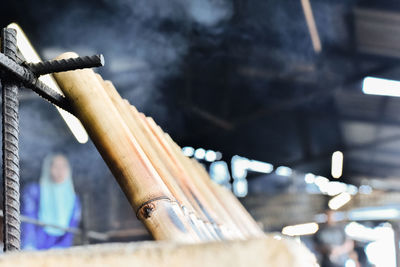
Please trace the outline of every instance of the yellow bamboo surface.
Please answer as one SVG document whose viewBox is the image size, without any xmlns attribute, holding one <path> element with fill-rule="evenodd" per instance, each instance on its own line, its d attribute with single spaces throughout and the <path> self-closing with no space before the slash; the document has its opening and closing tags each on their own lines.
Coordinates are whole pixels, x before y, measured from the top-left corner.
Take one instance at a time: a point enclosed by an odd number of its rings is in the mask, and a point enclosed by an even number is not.
<svg viewBox="0 0 400 267">
<path fill-rule="evenodd" d="M 214 191 L 209 182 L 212 182 L 210 178 L 207 173 L 207 180 L 202 179 L 202 173 L 198 171 L 195 165 L 193 165 L 193 161 L 183 155 L 180 148 L 172 139 L 167 133 L 166 138 L 174 149 L 177 156 L 181 158 L 182 161 L 184 161 L 186 166 L 189 171 L 190 169 L 193 176 L 196 177 L 197 185 L 203 188 L 207 191 L 209 196 L 213 199 L 215 207 L 217 204 L 221 210 L 220 212 L 223 212 L 225 220 L 229 220 L 235 228 L 242 238 L 247 238 L 251 237 L 249 230 L 242 224 L 240 220 L 238 220 L 236 215 L 238 210 L 233 205 L 233 203 L 228 202 L 224 202 L 222 197 Z"/>
<path fill-rule="evenodd" d="M 245 239 L 245 234 L 240 230 L 238 225 L 234 223 L 231 217 L 215 196 L 203 182 L 196 171 L 188 165 L 188 160 L 190 163 L 190 159 L 184 156 L 181 151 L 177 151 L 177 149 L 168 137 L 154 121 L 152 118 L 147 118 L 147 122 L 155 133 L 161 139 L 165 140 L 166 145 L 175 159 L 179 162 L 178 163 L 187 175 L 185 176 L 193 183 L 195 188 L 200 191 L 200 195 L 204 196 L 205 201 L 207 202 L 209 207 L 215 211 L 221 219 L 226 225 L 227 234 L 229 238 L 238 239 Z"/>
<path fill-rule="evenodd" d="M 200 226 L 201 229 L 205 229 L 205 235 L 210 239 L 219 240 L 221 238 L 216 231 L 211 225 L 211 223 L 200 207 L 187 187 L 182 181 L 180 174 L 175 167 L 165 151 L 154 135 L 152 134 L 150 129 L 147 126 L 142 120 L 140 115 L 134 106 L 129 106 L 133 118 L 136 123 L 136 127 L 135 131 L 141 131 L 148 142 L 146 143 L 153 148 L 158 157 L 155 157 L 155 164 L 160 164 L 159 162 L 164 163 L 163 173 L 169 177 L 169 179 L 175 180 L 176 184 L 180 190 L 178 190 L 183 200 L 182 204 L 184 207 L 189 209 L 188 212 L 190 217 L 193 217 L 193 221 Z"/>
<path fill-rule="evenodd" d="M 194 213 L 193 209 L 191 205 L 175 180 L 168 171 L 151 144 L 138 126 L 137 122 L 131 114 L 131 108 L 129 104 L 122 99 L 110 81 L 103 81 L 99 74 L 98 78 L 103 84 L 103 86 L 124 120 L 133 136 L 135 137 L 156 170 L 172 194 L 182 206 L 187 209 L 188 213 L 185 217 L 195 232 L 198 232 L 198 237 L 203 240 L 215 240 L 205 227 L 204 225 L 198 223 L 197 218 L 190 219 L 190 214 Z"/>
<path fill-rule="evenodd" d="M 212 182 L 208 174 L 201 164 L 184 156 L 179 146 L 150 118 L 141 113 L 126 100 L 122 99 L 113 85 L 110 81 L 104 81 L 101 76 L 88 69 L 58 73 L 54 75 L 64 94 L 71 103 L 74 113 L 81 121 L 98 150 L 114 175 L 139 218 L 156 240 L 171 240 L 187 242 L 194 242 L 236 239 L 245 239 L 264 236 L 263 232 L 234 195 L 228 190 Z M 78 56 L 73 53 L 66 53 L 57 58 L 61 59 Z"/>
<path fill-rule="evenodd" d="M 215 183 L 211 180 L 207 172 L 202 165 L 195 160 L 193 160 L 193 167 L 197 169 L 198 172 L 206 183 L 210 186 L 211 190 L 214 191 L 215 195 L 221 198 L 221 202 L 225 203 L 226 205 L 230 206 L 229 210 L 234 214 L 237 220 L 242 224 L 244 228 L 246 228 L 249 233 L 250 237 L 261 237 L 265 235 L 257 223 L 240 202 L 233 194 L 230 190 Z"/>
<path fill-rule="evenodd" d="M 194 184 L 188 176 L 184 169 L 178 160 L 165 140 L 153 130 L 151 126 L 146 118 L 143 114 L 139 114 L 144 126 L 146 127 L 148 135 L 152 137 L 152 139 L 155 144 L 159 144 L 160 148 L 165 156 L 166 156 L 165 160 L 169 163 L 169 166 L 175 177 L 181 181 L 183 188 L 189 191 L 188 195 L 191 195 L 194 200 L 200 207 L 201 211 L 206 214 L 207 218 L 213 223 L 213 227 L 216 228 L 216 231 L 221 231 L 221 233 L 217 233 L 224 239 L 231 239 L 233 238 L 230 233 L 228 233 L 226 226 L 223 225 L 222 221 L 209 203 Z"/>
<path fill-rule="evenodd" d="M 139 218 L 150 232 L 155 239 L 164 240 L 177 240 L 185 242 L 196 242 L 197 238 L 185 223 L 185 216 L 166 186 L 134 137 L 118 111 L 108 96 L 92 69 L 79 70 L 58 73 L 54 75 L 63 92 L 70 101 L 75 114 L 82 122 L 89 135 L 120 185 Z M 61 59 L 77 57 L 76 53 L 64 53 L 56 59 Z"/>
</svg>

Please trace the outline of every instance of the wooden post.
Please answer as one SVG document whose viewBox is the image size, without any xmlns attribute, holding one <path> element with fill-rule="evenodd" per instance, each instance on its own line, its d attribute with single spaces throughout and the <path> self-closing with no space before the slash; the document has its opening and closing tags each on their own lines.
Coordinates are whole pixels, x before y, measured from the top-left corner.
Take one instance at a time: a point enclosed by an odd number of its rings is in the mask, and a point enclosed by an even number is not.
<svg viewBox="0 0 400 267">
<path fill-rule="evenodd" d="M 0 256 L 0 266 L 5 267 L 21 266 L 26 267 L 40 267 L 47 266 L 68 267 L 77 266 L 81 267 L 138 266 L 177 267 L 189 266 L 194 267 L 249 267 L 261 267 L 270 266 L 285 267 L 289 266 L 304 267 L 315 267 L 319 266 L 314 255 L 302 244 L 292 239 L 281 238 L 277 240 L 274 234 L 260 239 L 239 240 L 220 242 L 210 242 L 198 244 L 178 244 L 174 242 L 138 242 L 114 244 L 98 244 L 90 246 L 82 246 L 59 250 L 35 251 L 27 251 L 20 253 L 7 253 Z"/>
</svg>

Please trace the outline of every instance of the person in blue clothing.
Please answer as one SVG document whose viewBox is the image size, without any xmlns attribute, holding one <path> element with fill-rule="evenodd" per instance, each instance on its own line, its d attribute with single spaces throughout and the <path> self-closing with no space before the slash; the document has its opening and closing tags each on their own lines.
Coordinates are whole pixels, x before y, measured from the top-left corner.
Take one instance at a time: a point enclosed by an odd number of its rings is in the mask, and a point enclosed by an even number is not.
<svg viewBox="0 0 400 267">
<path fill-rule="evenodd" d="M 78 227 L 81 219 L 81 205 L 73 186 L 71 167 L 66 157 L 61 154 L 55 154 L 46 156 L 43 164 L 39 183 L 34 183 L 27 185 L 24 189 L 22 196 L 22 200 L 21 213 L 26 216 L 40 221 L 49 225 L 55 225 L 63 228 L 74 227 Z M 63 248 L 70 247 L 73 243 L 74 235 L 59 228 L 48 226 L 43 227 L 33 224 L 23 223 L 21 227 L 21 233 L 22 249 L 29 250 L 43 250 L 53 248 Z"/>
</svg>

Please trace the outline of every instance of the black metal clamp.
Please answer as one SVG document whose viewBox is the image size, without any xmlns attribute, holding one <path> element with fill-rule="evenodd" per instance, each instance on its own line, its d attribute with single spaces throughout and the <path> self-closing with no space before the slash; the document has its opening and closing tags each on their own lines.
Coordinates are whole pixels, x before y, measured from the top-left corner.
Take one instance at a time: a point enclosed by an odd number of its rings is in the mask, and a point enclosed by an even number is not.
<svg viewBox="0 0 400 267">
<path fill-rule="evenodd" d="M 19 179 L 19 153 L 18 136 L 19 132 L 18 99 L 18 87 L 22 86 L 31 89 L 45 99 L 65 110 L 71 112 L 70 106 L 66 98 L 43 83 L 37 78 L 41 75 L 71 70 L 95 67 L 99 67 L 104 65 L 104 59 L 102 55 L 82 57 L 60 60 L 54 60 L 38 63 L 28 63 L 24 62 L 20 63 L 17 56 L 16 33 L 15 29 L 3 28 L 1 35 L 0 76 L 2 87 L 2 140 L 3 184 L 3 233 L 4 251 L 14 251 L 20 249 L 20 205 L 19 200 L 20 196 Z"/>
</svg>

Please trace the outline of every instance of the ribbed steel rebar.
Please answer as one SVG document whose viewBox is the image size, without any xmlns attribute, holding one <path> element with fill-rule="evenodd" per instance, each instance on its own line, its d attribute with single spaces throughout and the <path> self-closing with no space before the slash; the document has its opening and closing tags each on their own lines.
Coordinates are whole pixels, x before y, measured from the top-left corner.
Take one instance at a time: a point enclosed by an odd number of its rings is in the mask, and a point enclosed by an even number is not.
<svg viewBox="0 0 400 267">
<path fill-rule="evenodd" d="M 60 107 L 69 112 L 71 112 L 69 103 L 64 97 L 64 96 L 55 91 L 39 80 L 31 70 L 25 67 L 20 65 L 16 62 L 12 60 L 8 57 L 1 53 L 0 54 L 0 69 L 6 72 L 7 71 L 10 75 L 14 75 L 15 79 L 21 82 L 24 87 L 30 88 L 46 100 Z"/>
<path fill-rule="evenodd" d="M 51 60 L 43 62 L 35 63 L 26 63 L 26 65 L 31 71 L 37 75 L 42 75 L 50 73 L 67 71 L 71 70 L 89 68 L 95 67 L 99 67 L 104 65 L 104 58 L 102 54 L 98 55 L 88 56 L 66 59 L 60 60 Z"/>
<path fill-rule="evenodd" d="M 20 194 L 19 177 L 19 155 L 18 136 L 19 132 L 18 103 L 18 86 L 6 77 L 2 81 L 2 144 L 3 152 L 2 156 L 3 164 L 3 199 L 4 221 L 3 229 L 4 243 L 4 251 L 14 251 L 20 249 L 20 207 L 19 198 Z M 2 45 L 1 52 L 13 60 L 16 60 L 16 31 L 13 29 L 3 29 L 1 36 Z"/>
</svg>

